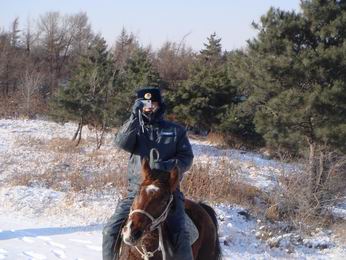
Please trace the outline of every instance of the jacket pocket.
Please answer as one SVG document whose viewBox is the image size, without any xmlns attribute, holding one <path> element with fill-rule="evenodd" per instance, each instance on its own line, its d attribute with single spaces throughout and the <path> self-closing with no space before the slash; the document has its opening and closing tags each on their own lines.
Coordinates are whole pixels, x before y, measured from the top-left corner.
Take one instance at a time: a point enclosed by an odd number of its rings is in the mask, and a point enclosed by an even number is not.
<svg viewBox="0 0 346 260">
<path fill-rule="evenodd" d="M 171 131 L 161 131 L 159 135 L 159 143 L 164 144 L 171 144 L 175 142 L 175 138 L 176 136 L 175 132 Z"/>
</svg>

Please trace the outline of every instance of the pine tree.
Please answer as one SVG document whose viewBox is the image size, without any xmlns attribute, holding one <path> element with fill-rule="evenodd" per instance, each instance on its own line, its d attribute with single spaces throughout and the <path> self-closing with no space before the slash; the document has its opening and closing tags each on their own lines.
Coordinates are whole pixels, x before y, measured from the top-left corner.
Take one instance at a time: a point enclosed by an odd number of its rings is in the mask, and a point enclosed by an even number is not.
<svg viewBox="0 0 346 260">
<path fill-rule="evenodd" d="M 207 43 L 204 43 L 204 47 L 205 48 L 200 51 L 200 57 L 203 61 L 205 63 L 209 65 L 213 65 L 218 64 L 221 60 L 222 62 L 222 51 L 221 38 L 217 38 L 217 36 L 215 32 L 209 36 L 207 39 Z"/>
<path fill-rule="evenodd" d="M 126 64 L 124 68 L 124 73 L 121 74 L 120 82 L 118 86 L 118 93 L 115 98 L 114 103 L 116 103 L 115 111 L 114 112 L 116 123 L 118 125 L 122 124 L 129 116 L 133 102 L 135 98 L 135 94 L 138 89 L 144 86 L 151 86 L 158 87 L 160 84 L 160 79 L 158 74 L 152 65 L 149 55 L 148 51 L 142 48 L 140 48 L 135 51 L 131 57 L 127 59 Z"/>
<path fill-rule="evenodd" d="M 327 152 L 333 149 L 340 152 L 346 152 L 346 82 L 346 43 L 345 39 L 346 25 L 346 3 L 342 1 L 332 1 L 312 0 L 302 2 L 302 13 L 288 12 L 271 8 L 266 15 L 261 18 L 261 23 L 254 26 L 259 30 L 258 37 L 250 42 L 246 58 L 245 74 L 250 78 L 248 88 L 251 93 L 249 99 L 257 110 L 254 120 L 257 131 L 263 135 L 268 145 L 289 150 L 303 155 L 306 150 L 309 155 L 312 194 L 320 190 L 326 177 L 326 164 L 317 170 L 318 161 L 324 161 Z"/>
<path fill-rule="evenodd" d="M 258 147 L 263 145 L 264 141 L 261 135 L 256 131 L 254 122 L 253 122 L 256 111 L 253 100 L 252 92 L 247 88 L 251 81 L 254 81 L 249 73 L 250 73 L 248 60 L 246 54 L 243 50 L 238 50 L 227 53 L 227 60 L 226 62 L 227 74 L 232 86 L 235 86 L 236 95 L 233 96 L 232 100 L 227 107 L 227 111 L 223 114 L 222 120 L 219 126 L 220 131 L 231 136 L 230 141 L 241 142 L 242 144 L 254 146 Z"/>
<path fill-rule="evenodd" d="M 140 48 L 139 44 L 136 38 L 132 33 L 128 33 L 124 27 L 116 41 L 115 45 L 113 49 L 113 55 L 115 67 L 120 73 L 123 73 L 128 59 L 133 56 L 134 52 Z"/>
<path fill-rule="evenodd" d="M 190 127 L 201 130 L 216 130 L 222 119 L 223 114 L 226 112 L 228 104 L 232 103 L 235 93 L 235 88 L 231 85 L 227 75 L 226 67 L 223 64 L 223 56 L 220 41 L 222 40 L 217 38 L 215 34 L 212 34 L 205 45 L 205 49 L 201 50 L 200 54 L 196 61 L 190 69 L 189 78 L 178 89 L 176 93 L 172 95 L 170 103 L 175 104 L 173 111 L 177 119 Z"/>
<path fill-rule="evenodd" d="M 111 60 L 104 39 L 97 37 L 90 47 L 87 55 L 82 57 L 79 65 L 74 72 L 70 81 L 67 86 L 60 89 L 52 104 L 52 115 L 61 120 L 74 120 L 79 122 L 78 128 L 73 139 L 74 141 L 78 136 L 77 146 L 80 142 L 83 126 L 88 125 L 95 127 L 96 130 L 97 148 L 101 147 L 103 134 L 107 127 L 111 125 L 113 118 L 112 114 L 114 105 L 113 98 L 116 94 L 116 90 L 115 85 L 116 75 L 113 69 Z M 101 131 L 101 136 L 100 138 L 97 131 Z"/>
</svg>

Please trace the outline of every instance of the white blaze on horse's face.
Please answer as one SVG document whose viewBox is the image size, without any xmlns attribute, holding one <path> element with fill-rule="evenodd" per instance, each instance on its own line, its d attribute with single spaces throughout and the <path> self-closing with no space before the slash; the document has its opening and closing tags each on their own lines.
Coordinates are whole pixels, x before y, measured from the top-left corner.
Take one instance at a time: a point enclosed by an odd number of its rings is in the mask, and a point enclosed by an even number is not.
<svg viewBox="0 0 346 260">
<path fill-rule="evenodd" d="M 151 184 L 147 186 L 146 189 L 145 189 L 148 194 L 151 192 L 155 192 L 159 191 L 159 187 L 155 186 L 157 185 Z"/>
<path fill-rule="evenodd" d="M 132 245 L 131 240 L 131 228 L 132 220 L 130 220 L 126 225 L 123 230 L 123 231 L 125 230 L 122 235 L 123 235 L 123 239 L 124 243 L 130 245 L 130 246 Z"/>
</svg>

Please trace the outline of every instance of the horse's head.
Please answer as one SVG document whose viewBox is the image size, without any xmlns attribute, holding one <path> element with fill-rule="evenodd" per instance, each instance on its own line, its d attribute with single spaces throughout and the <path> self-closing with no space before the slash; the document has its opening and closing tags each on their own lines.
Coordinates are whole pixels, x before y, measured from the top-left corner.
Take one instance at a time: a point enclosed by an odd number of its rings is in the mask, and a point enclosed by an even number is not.
<svg viewBox="0 0 346 260">
<path fill-rule="evenodd" d="M 166 212 L 168 212 L 170 204 L 172 201 L 172 192 L 176 189 L 179 182 L 179 176 L 177 168 L 175 168 L 170 172 L 164 172 L 156 170 L 151 170 L 148 162 L 145 158 L 142 162 L 142 179 L 143 179 L 138 192 L 134 200 L 130 214 L 126 224 L 122 232 L 124 242 L 129 245 L 135 245 L 146 231 L 150 231 L 160 221 L 164 220 Z"/>
</svg>

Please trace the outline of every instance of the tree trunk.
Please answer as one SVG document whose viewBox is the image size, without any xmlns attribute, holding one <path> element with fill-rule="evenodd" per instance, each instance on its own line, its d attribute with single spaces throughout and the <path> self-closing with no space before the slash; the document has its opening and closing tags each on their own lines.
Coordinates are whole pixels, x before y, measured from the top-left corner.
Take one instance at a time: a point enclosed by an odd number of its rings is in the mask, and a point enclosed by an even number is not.
<svg viewBox="0 0 346 260">
<path fill-rule="evenodd" d="M 100 149 L 101 145 L 102 147 L 103 141 L 105 130 L 105 126 L 103 125 L 101 130 L 101 134 L 99 140 L 98 139 L 97 149 Z"/>
<path fill-rule="evenodd" d="M 76 142 L 76 147 L 80 144 L 82 133 L 82 129 L 84 125 L 83 118 L 82 116 L 80 119 L 80 120 L 77 131 L 76 132 L 73 140 L 75 140 L 77 137 L 78 135 L 77 144 Z"/>
<path fill-rule="evenodd" d="M 77 131 L 75 133 L 72 139 L 72 141 L 75 141 L 77 137 L 80 130 L 81 125 L 81 121 L 80 123 L 79 121 Z"/>
<path fill-rule="evenodd" d="M 99 146 L 99 139 L 97 127 L 95 127 L 96 142 L 96 149 L 100 149 L 98 148 Z"/>
<path fill-rule="evenodd" d="M 311 199 L 311 203 L 319 208 L 324 205 L 320 205 L 323 200 L 325 195 L 324 191 L 326 188 L 326 184 L 328 180 L 328 173 L 330 169 L 330 164 L 331 160 L 330 156 L 327 156 L 327 152 L 325 148 L 318 146 L 314 143 L 310 143 L 309 165 L 310 181 L 310 193 Z"/>
<path fill-rule="evenodd" d="M 81 138 L 82 133 L 83 125 L 81 125 L 79 133 L 78 138 L 76 145 L 76 147 L 80 144 Z"/>
<path fill-rule="evenodd" d="M 313 196 L 317 190 L 317 175 L 318 175 L 316 163 L 316 144 L 312 142 L 310 142 L 309 145 L 309 166 L 310 184 L 310 196 L 313 197 Z"/>
</svg>

